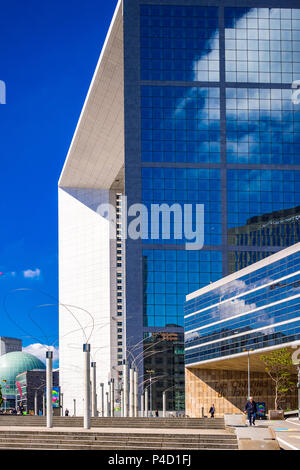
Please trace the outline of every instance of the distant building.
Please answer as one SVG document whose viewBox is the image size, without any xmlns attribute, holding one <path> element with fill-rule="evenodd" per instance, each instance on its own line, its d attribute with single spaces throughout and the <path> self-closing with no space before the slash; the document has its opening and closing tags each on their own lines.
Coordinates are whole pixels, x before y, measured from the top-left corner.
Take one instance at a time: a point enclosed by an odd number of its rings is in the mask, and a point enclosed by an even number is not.
<svg viewBox="0 0 300 470">
<path fill-rule="evenodd" d="M 0 383 L 4 400 L 5 398 L 4 408 L 14 408 L 15 406 L 17 384 L 16 377 L 23 372 L 33 370 L 46 370 L 45 364 L 36 357 L 26 352 L 15 351 L 6 354 L 0 357 Z"/>
<path fill-rule="evenodd" d="M 274 387 L 270 378 L 265 371 L 265 366 L 260 356 L 279 348 L 286 348 L 293 352 L 300 344 L 300 309 L 299 305 L 300 291 L 300 242 L 230 275 L 187 296 L 185 307 L 185 355 L 186 377 L 186 413 L 192 417 L 201 417 L 202 407 L 207 412 L 213 402 L 218 415 L 243 411 L 248 393 L 248 356 L 250 365 L 250 394 L 258 401 L 265 402 L 268 410 L 274 406 Z M 280 404 L 282 408 L 297 409 L 297 388 L 287 394 Z"/>
<path fill-rule="evenodd" d="M 8 337 L 0 337 L 0 356 L 11 352 L 22 351 L 22 340 L 20 339 Z"/>
<path fill-rule="evenodd" d="M 24 407 L 27 412 L 34 410 L 35 393 L 37 393 L 37 411 L 43 411 L 43 395 L 45 395 L 46 383 L 46 370 L 30 370 L 20 374 L 16 377 L 16 381 L 17 385 L 16 392 L 17 406 L 22 401 Z M 53 371 L 53 387 L 59 387 L 59 371 Z M 59 399 L 58 401 L 58 409 L 59 407 Z"/>
</svg>

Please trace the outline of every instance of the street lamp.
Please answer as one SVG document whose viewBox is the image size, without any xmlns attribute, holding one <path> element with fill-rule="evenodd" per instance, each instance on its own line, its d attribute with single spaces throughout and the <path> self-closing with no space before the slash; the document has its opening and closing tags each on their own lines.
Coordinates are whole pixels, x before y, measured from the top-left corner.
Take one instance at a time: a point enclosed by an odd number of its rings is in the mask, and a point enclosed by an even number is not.
<svg viewBox="0 0 300 470">
<path fill-rule="evenodd" d="M 300 421 L 300 347 L 298 347 L 294 353 L 292 355 L 292 361 L 293 365 L 297 366 L 298 376 L 297 389 L 298 387 L 298 418 Z"/>
<path fill-rule="evenodd" d="M 251 395 L 249 394 L 251 393 L 250 390 L 250 351 L 254 350 L 252 349 L 244 349 L 244 351 L 248 353 L 248 400 Z"/>
<path fill-rule="evenodd" d="M 149 379 L 150 385 L 149 384 L 150 392 L 150 416 L 152 416 L 152 374 L 156 373 L 155 372 L 155 370 L 151 370 L 153 369 L 149 370 L 146 370 L 146 372 L 150 375 Z"/>
</svg>

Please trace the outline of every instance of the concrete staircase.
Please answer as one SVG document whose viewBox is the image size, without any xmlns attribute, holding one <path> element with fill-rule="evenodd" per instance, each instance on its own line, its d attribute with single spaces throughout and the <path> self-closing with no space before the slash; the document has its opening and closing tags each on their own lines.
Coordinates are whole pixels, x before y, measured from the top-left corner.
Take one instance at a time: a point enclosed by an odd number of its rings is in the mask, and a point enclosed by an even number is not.
<svg viewBox="0 0 300 470">
<path fill-rule="evenodd" d="M 207 418 L 121 418 L 117 417 L 111 418 L 100 417 L 96 418 L 91 418 L 91 427 L 94 428 L 146 428 L 191 429 L 225 429 L 224 418 L 218 418 L 211 419 Z M 46 418 L 39 416 L 24 416 L 0 415 L 0 430 L 2 426 L 46 426 Z M 83 427 L 83 417 L 55 417 L 54 415 L 53 422 L 54 427 Z"/>
<path fill-rule="evenodd" d="M 238 448 L 236 436 L 232 434 L 175 434 L 171 432 L 166 434 L 159 433 L 137 433 L 85 432 L 59 431 L 55 430 L 51 431 L 34 431 L 30 430 L 16 431 L 1 430 L 0 437 L 0 450 L 5 449 L 29 449 L 52 450 L 163 450 L 171 449 L 192 450 L 237 450 Z"/>
</svg>

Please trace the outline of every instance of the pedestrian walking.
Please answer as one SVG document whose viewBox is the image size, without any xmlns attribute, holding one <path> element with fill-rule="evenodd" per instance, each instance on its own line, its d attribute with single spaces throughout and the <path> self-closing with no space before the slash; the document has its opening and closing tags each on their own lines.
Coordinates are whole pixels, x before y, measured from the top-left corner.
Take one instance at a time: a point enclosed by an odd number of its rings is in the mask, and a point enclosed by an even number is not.
<svg viewBox="0 0 300 470">
<path fill-rule="evenodd" d="M 249 397 L 249 398 L 245 406 L 244 413 L 247 414 L 248 414 L 249 425 L 255 425 L 255 421 L 257 409 L 257 407 L 256 403 L 253 399 L 253 397 Z"/>
<path fill-rule="evenodd" d="M 211 418 L 214 418 L 215 411 L 215 407 L 214 404 L 212 404 L 209 410 L 209 412 L 211 416 Z"/>
<path fill-rule="evenodd" d="M 24 407 L 22 401 L 19 403 L 19 410 L 21 415 L 25 414 L 24 413 Z"/>
<path fill-rule="evenodd" d="M 66 407 L 65 412 L 65 416 L 69 416 L 69 411 Z"/>
</svg>

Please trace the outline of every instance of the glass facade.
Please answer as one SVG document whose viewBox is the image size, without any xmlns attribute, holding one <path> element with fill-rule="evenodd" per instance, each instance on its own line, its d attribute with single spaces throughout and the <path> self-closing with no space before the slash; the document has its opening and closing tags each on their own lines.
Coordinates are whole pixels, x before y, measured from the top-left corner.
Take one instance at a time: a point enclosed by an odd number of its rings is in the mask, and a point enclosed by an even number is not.
<svg viewBox="0 0 300 470">
<path fill-rule="evenodd" d="M 131 203 L 142 202 L 150 213 L 153 205 L 167 204 L 170 208 L 162 208 L 158 226 L 151 224 L 143 226 L 139 248 L 133 248 L 127 261 L 127 273 L 139 263 L 142 282 L 139 293 L 127 283 L 127 308 L 129 312 L 136 310 L 138 299 L 143 299 L 143 333 L 170 330 L 170 325 L 182 327 L 184 322 L 183 301 L 185 295 L 299 241 L 300 191 L 300 105 L 296 102 L 292 82 L 300 79 L 300 7 L 295 0 L 292 8 L 259 8 L 259 0 L 247 8 L 225 7 L 223 1 L 216 1 L 214 6 L 197 5 L 196 0 L 189 5 L 172 5 L 172 0 L 153 5 L 141 0 L 137 5 L 127 32 L 132 50 L 126 71 L 128 77 L 125 88 L 126 102 L 133 105 L 128 114 L 130 123 L 139 122 L 135 133 L 128 129 L 127 146 L 129 150 L 125 170 L 125 190 Z M 161 229 L 161 221 L 173 204 L 178 204 L 183 210 L 185 204 L 204 204 L 204 247 L 200 250 L 186 250 L 186 237 L 177 238 L 178 231 L 184 233 L 182 223 L 171 216 L 170 234 Z"/>
<path fill-rule="evenodd" d="M 163 327 L 169 324 L 175 324 L 179 326 L 183 326 L 183 308 L 186 293 L 193 291 L 208 284 L 212 280 L 218 280 L 221 276 L 222 264 L 221 253 L 217 251 L 204 251 L 168 250 L 143 250 L 144 294 L 144 326 L 151 327 Z"/>
<path fill-rule="evenodd" d="M 240 276 L 226 282 L 226 278 L 220 287 L 212 288 L 208 292 L 187 301 L 185 307 L 185 338 L 186 364 L 224 357 L 244 352 L 249 349 L 255 350 L 278 345 L 283 345 L 300 339 L 300 276 L 299 272 L 300 260 L 300 252 L 297 245 L 292 254 L 288 254 L 278 260 L 266 259 L 263 267 L 254 268 L 249 274 Z"/>
<path fill-rule="evenodd" d="M 300 69 L 300 10 L 288 8 L 225 8 L 225 33 L 226 63 L 226 81 L 231 82 L 286 83 L 290 83 L 294 80 L 299 79 Z"/>
<path fill-rule="evenodd" d="M 142 138 L 142 160 L 152 162 L 220 162 L 220 88 L 186 87 L 163 87 L 157 86 L 153 87 L 143 86 L 141 90 Z"/>
<path fill-rule="evenodd" d="M 141 41 L 141 80 L 205 81 L 219 81 L 219 41 L 218 18 L 218 7 L 206 7 L 141 5 L 140 29 Z"/>
</svg>

